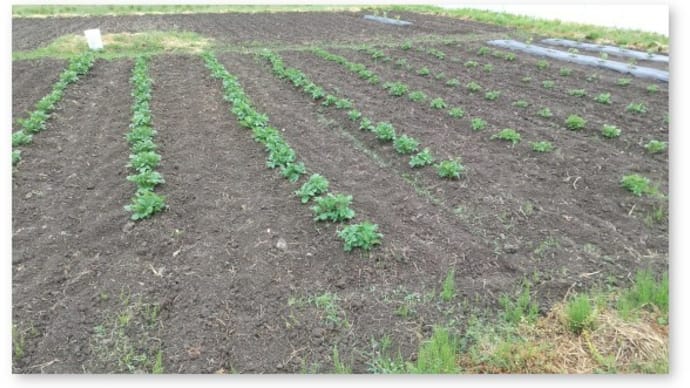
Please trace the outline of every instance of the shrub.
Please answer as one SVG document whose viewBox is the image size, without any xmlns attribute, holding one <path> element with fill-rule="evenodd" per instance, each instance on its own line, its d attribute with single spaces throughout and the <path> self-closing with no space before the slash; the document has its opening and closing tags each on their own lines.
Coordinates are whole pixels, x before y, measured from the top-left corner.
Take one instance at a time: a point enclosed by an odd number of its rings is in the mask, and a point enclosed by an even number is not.
<svg viewBox="0 0 690 388">
<path fill-rule="evenodd" d="M 472 130 L 477 131 L 479 131 L 485 128 L 487 124 L 487 122 L 481 118 L 473 118 L 471 121 L 471 126 Z"/>
<path fill-rule="evenodd" d="M 455 108 L 451 108 L 448 112 L 449 115 L 454 118 L 462 118 L 465 114 L 464 110 L 460 107 L 453 107 Z"/>
<path fill-rule="evenodd" d="M 652 194 L 656 191 L 651 185 L 651 181 L 647 178 L 637 174 L 630 174 L 622 177 L 620 183 L 622 187 L 626 189 L 632 193 L 636 196 L 641 196 L 644 194 Z"/>
<path fill-rule="evenodd" d="M 430 107 L 436 109 L 445 109 L 447 106 L 444 100 L 440 97 L 436 98 L 434 98 L 430 103 Z"/>
<path fill-rule="evenodd" d="M 418 145 L 419 147 L 419 142 L 413 138 L 403 134 L 394 140 L 394 147 L 397 152 L 401 154 L 408 154 L 417 151 Z"/>
<path fill-rule="evenodd" d="M 438 175 L 443 178 L 450 179 L 456 179 L 460 177 L 465 171 L 465 167 L 457 160 L 450 159 L 442 161 L 436 165 Z"/>
<path fill-rule="evenodd" d="M 565 127 L 571 130 L 580 130 L 585 128 L 587 121 L 581 117 L 577 115 L 569 115 L 567 119 L 565 121 Z"/>
<path fill-rule="evenodd" d="M 651 140 L 645 145 L 645 149 L 649 152 L 653 154 L 658 153 L 665 151 L 667 147 L 667 143 L 662 141 L 656 140 Z"/>
<path fill-rule="evenodd" d="M 537 115 L 544 118 L 549 118 L 553 116 L 553 114 L 548 107 L 544 107 L 537 112 Z"/>
<path fill-rule="evenodd" d="M 365 221 L 364 222 L 347 226 L 342 230 L 338 232 L 339 237 L 344 240 L 344 244 L 343 248 L 346 252 L 350 252 L 354 248 L 360 248 L 368 252 L 373 246 L 380 244 L 383 237 L 383 235 L 378 232 L 378 225 Z"/>
<path fill-rule="evenodd" d="M 611 103 L 611 94 L 609 93 L 601 93 L 594 98 L 594 101 L 603 104 L 610 105 Z"/>
<path fill-rule="evenodd" d="M 393 141 L 396 136 L 394 128 L 392 124 L 388 122 L 380 122 L 373 130 L 379 140 L 386 141 Z"/>
<path fill-rule="evenodd" d="M 295 194 L 299 197 L 302 203 L 307 203 L 311 198 L 324 193 L 328 190 L 329 184 L 328 180 L 324 177 L 318 174 L 314 174 L 310 176 L 310 177 Z"/>
<path fill-rule="evenodd" d="M 410 167 L 414 168 L 427 166 L 432 164 L 434 160 L 432 156 L 431 152 L 429 148 L 425 148 L 415 155 L 411 157 L 409 163 Z"/>
<path fill-rule="evenodd" d="M 352 201 L 352 195 L 336 194 L 329 193 L 324 196 L 315 198 L 315 205 L 311 207 L 315 214 L 315 221 L 328 221 L 339 222 L 351 219 L 355 216 L 355 211 L 349 208 Z"/>
<path fill-rule="evenodd" d="M 131 220 L 137 220 L 144 219 L 149 217 L 153 214 L 165 209 L 165 196 L 158 195 L 151 191 L 141 190 L 136 193 L 136 195 L 132 200 L 132 204 L 125 206 L 125 210 L 132 212 Z"/>
<path fill-rule="evenodd" d="M 603 137 L 610 138 L 616 138 L 620 136 L 621 132 L 621 130 L 614 125 L 603 124 L 602 128 L 601 133 Z"/>
<path fill-rule="evenodd" d="M 513 145 L 519 143 L 521 139 L 521 135 L 513 129 L 510 128 L 506 128 L 491 136 L 491 139 L 497 139 L 511 142 Z"/>
<path fill-rule="evenodd" d="M 533 151 L 543 153 L 550 152 L 553 150 L 553 146 L 550 142 L 546 141 L 540 141 L 536 142 L 532 142 L 531 145 Z"/>
<path fill-rule="evenodd" d="M 430 74 L 430 70 L 426 67 L 421 67 L 417 72 L 418 75 L 424 76 L 428 76 Z"/>
<path fill-rule="evenodd" d="M 419 102 L 424 100 L 427 98 L 426 94 L 420 91 L 413 91 L 408 94 L 408 99 L 415 102 Z"/>
</svg>

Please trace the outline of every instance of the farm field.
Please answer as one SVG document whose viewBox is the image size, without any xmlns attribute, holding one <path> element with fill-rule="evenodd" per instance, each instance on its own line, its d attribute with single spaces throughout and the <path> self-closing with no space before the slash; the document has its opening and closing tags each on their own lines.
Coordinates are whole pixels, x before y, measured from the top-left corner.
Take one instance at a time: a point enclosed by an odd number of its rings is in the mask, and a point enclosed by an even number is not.
<svg viewBox="0 0 690 388">
<path fill-rule="evenodd" d="M 668 301 L 641 301 L 634 314 L 620 306 L 643 281 L 668 283 L 669 84 L 491 47 L 488 40 L 525 37 L 522 32 L 483 23 L 405 11 L 387 15 L 415 23 L 404 28 L 369 21 L 359 12 L 143 15 L 40 18 L 13 17 L 12 109 L 13 142 L 12 207 L 13 372 L 18 373 L 530 373 L 627 372 L 668 373 Z M 635 344 L 648 340 L 659 345 L 660 354 L 601 348 L 587 356 L 590 370 L 574 360 L 559 363 L 536 354 L 559 354 L 559 347 L 538 348 L 518 367 L 500 362 L 508 355 L 481 348 L 490 332 L 478 332 L 480 326 L 516 329 L 539 318 L 563 326 L 563 335 L 574 343 L 606 338 L 604 318 L 621 326 L 651 322 Z M 455 357 L 450 366 L 426 365 L 427 347 L 450 335 Z M 91 55 L 75 36 L 96 25 L 103 31 L 106 49 Z M 568 311 L 584 294 L 596 310 L 575 326 Z M 611 305 L 625 312 L 625 319 L 607 315 Z M 631 63 L 668 70 L 667 64 Z"/>
</svg>

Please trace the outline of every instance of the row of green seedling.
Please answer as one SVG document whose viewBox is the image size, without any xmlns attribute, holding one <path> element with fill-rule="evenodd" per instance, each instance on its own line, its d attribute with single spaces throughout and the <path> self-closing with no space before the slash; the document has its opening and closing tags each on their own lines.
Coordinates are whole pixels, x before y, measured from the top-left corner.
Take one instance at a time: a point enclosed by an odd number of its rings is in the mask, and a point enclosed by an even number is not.
<svg viewBox="0 0 690 388">
<path fill-rule="evenodd" d="M 62 99 L 65 90 L 67 86 L 75 82 L 90 70 L 95 60 L 91 51 L 86 53 L 73 57 L 66 68 L 61 74 L 58 81 L 53 86 L 51 92 L 39 100 L 35 105 L 34 109 L 27 118 L 19 119 L 18 122 L 21 128 L 12 134 L 12 164 L 15 165 L 21 160 L 21 151 L 18 147 L 32 143 L 34 135 L 46 129 L 46 122 L 50 117 L 57 103 Z"/>
<path fill-rule="evenodd" d="M 321 100 L 323 106 L 333 106 L 338 109 L 348 109 L 347 116 L 352 121 L 359 121 L 359 129 L 374 133 L 377 139 L 383 142 L 392 142 L 396 152 L 402 155 L 410 155 L 409 165 L 413 168 L 418 168 L 434 164 L 434 157 L 428 147 L 421 149 L 419 141 L 410 136 L 398 133 L 391 122 L 379 122 L 375 124 L 370 118 L 363 116 L 361 112 L 354 108 L 354 104 L 350 101 L 331 94 L 327 95 L 323 89 L 311 81 L 303 72 L 298 69 L 286 67 L 281 57 L 277 53 L 265 49 L 260 55 L 271 63 L 274 75 L 279 78 L 289 80 L 293 85 L 309 95 L 315 100 Z M 466 171 L 459 159 L 451 159 L 435 164 L 440 177 L 451 179 L 457 179 Z M 361 77 L 370 81 L 377 78 L 376 75 L 354 64 Z M 332 55 L 322 50 L 316 50 L 320 53 L 327 55 Z M 320 93 L 313 93 L 316 89 Z"/>
<path fill-rule="evenodd" d="M 296 153 L 284 139 L 276 128 L 270 126 L 268 116 L 256 111 L 237 78 L 229 73 L 212 53 L 208 52 L 202 55 L 207 67 L 214 78 L 221 80 L 223 87 L 224 99 L 232 105 L 231 111 L 242 127 L 251 130 L 254 140 L 264 146 L 267 153 L 266 166 L 271 169 L 279 168 L 282 176 L 292 183 L 297 183 L 307 170 L 303 162 L 298 162 Z M 330 182 L 324 177 L 315 173 L 310 176 L 295 193 L 304 205 L 313 199 L 313 205 L 311 209 L 314 213 L 316 221 L 328 221 L 339 223 L 351 220 L 355 217 L 355 211 L 350 208 L 352 201 L 352 196 L 339 193 L 335 194 L 328 192 Z M 378 232 L 378 225 L 365 221 L 361 223 L 348 225 L 338 232 L 339 237 L 344 241 L 344 251 L 350 251 L 356 247 L 368 251 L 374 246 L 381 243 L 382 234 Z"/>
<path fill-rule="evenodd" d="M 126 178 L 137 185 L 137 190 L 130 205 L 125 206 L 126 211 L 132 212 L 132 220 L 138 220 L 148 218 L 152 215 L 166 209 L 165 197 L 154 192 L 155 186 L 164 183 L 163 176 L 154 169 L 160 164 L 161 156 L 156 152 L 157 146 L 153 141 L 157 131 L 153 128 L 150 105 L 152 90 L 152 81 L 149 75 L 149 57 L 140 56 L 136 58 L 131 78 L 132 94 L 134 101 L 132 108 L 132 118 L 126 138 L 130 146 L 131 153 L 128 167 L 132 169 L 134 173 Z"/>
<path fill-rule="evenodd" d="M 575 114 L 571 114 L 564 121 L 564 127 L 575 132 L 586 128 L 587 120 Z M 408 86 L 400 82 L 388 82 L 383 84 L 391 96 L 401 96 L 407 91 Z M 601 136 L 608 139 L 620 137 L 622 130 L 610 124 L 603 124 L 600 131 Z M 520 137 L 511 129 L 504 130 L 494 135 L 491 139 L 507 140 L 514 144 L 520 142 Z M 544 141 L 532 142 L 532 149 L 536 152 L 550 152 L 554 147 L 549 143 Z M 631 103 L 626 109 L 626 111 L 639 114 L 643 114 L 648 110 L 643 103 Z M 484 89 L 476 81 L 470 81 L 465 86 L 469 94 L 478 94 Z M 473 130 L 478 131 L 486 128 L 486 122 L 478 117 L 471 120 L 471 126 Z M 484 99 L 491 101 L 497 100 L 501 96 L 501 92 L 497 90 L 487 90 L 484 95 Z M 427 97 L 421 90 L 408 93 L 410 100 L 423 102 Z M 453 107 L 448 112 L 451 117 L 460 118 L 465 115 L 465 111 L 460 107 Z M 550 118 L 554 115 L 548 107 L 543 107 L 536 112 L 538 116 L 544 118 Z M 606 104 L 610 104 L 610 93 L 603 93 L 595 97 L 595 101 Z M 431 100 L 431 108 L 446 108 L 445 102 L 441 97 Z M 660 152 L 658 146 L 661 142 L 653 139 L 646 148 L 652 153 Z M 376 60 L 381 57 L 381 51 L 370 48 L 365 48 L 361 50 L 372 55 L 372 59 Z M 530 105 L 524 100 L 514 101 L 513 106 L 524 109 Z M 320 54 L 324 58 L 344 64 L 347 60 L 341 57 L 332 56 L 328 58 Z M 454 87 L 459 85 L 460 81 L 454 78 L 446 81 L 446 86 Z M 568 95 L 586 96 L 585 90 L 571 90 Z M 427 76 L 430 72 L 426 66 L 416 73 Z M 434 78 L 441 81 L 445 80 L 443 72 L 434 76 Z M 476 66 L 478 62 L 470 61 L 465 64 L 471 67 Z M 483 51 L 479 48 L 478 55 L 486 55 L 489 51 Z M 513 61 L 513 57 L 504 56 L 506 60 Z M 495 51 L 499 56 L 504 57 L 503 53 Z M 395 65 L 401 65 L 398 60 Z"/>
</svg>

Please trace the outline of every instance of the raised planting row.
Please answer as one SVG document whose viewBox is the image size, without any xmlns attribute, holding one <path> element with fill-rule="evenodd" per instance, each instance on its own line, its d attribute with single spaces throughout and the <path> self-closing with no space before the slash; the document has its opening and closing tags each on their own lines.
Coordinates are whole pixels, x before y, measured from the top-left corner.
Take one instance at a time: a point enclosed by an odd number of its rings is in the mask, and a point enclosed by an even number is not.
<svg viewBox="0 0 690 388">
<path fill-rule="evenodd" d="M 225 100 L 232 104 L 231 112 L 235 115 L 240 125 L 251 130 L 255 141 L 264 145 L 267 153 L 267 167 L 272 169 L 280 168 L 281 174 L 292 183 L 296 183 L 307 170 L 303 162 L 298 162 L 296 153 L 283 138 L 277 129 L 269 125 L 269 119 L 267 115 L 257 112 L 235 76 L 231 75 L 212 53 L 204 53 L 202 56 L 213 77 L 222 81 Z M 304 203 L 308 203 L 313 197 L 314 205 L 310 208 L 314 213 L 316 221 L 344 222 L 353 219 L 356 214 L 350 207 L 352 200 L 352 196 L 339 193 L 335 194 L 328 192 L 329 184 L 327 178 L 315 173 L 294 193 Z M 343 249 L 348 252 L 355 248 L 360 248 L 368 252 L 373 246 L 380 244 L 383 235 L 377 231 L 379 226 L 368 221 L 346 226 L 338 232 L 338 236 L 344 241 Z M 318 92 L 316 88 L 312 90 Z"/>
<path fill-rule="evenodd" d="M 135 173 L 126 179 L 136 184 L 137 190 L 130 205 L 125 206 L 126 211 L 132 212 L 131 219 L 136 220 L 144 219 L 166 208 L 165 197 L 154 193 L 155 186 L 164 183 L 162 175 L 155 170 L 162 158 L 156 151 L 157 147 L 153 140 L 157 130 L 152 128 L 150 105 L 152 81 L 149 76 L 149 61 L 147 57 L 140 56 L 136 59 L 131 80 L 133 90 L 132 95 L 134 99 L 130 129 L 126 136 L 131 148 L 130 161 L 128 165 Z"/>
<path fill-rule="evenodd" d="M 17 149 L 21 146 L 30 144 L 33 140 L 33 135 L 37 134 L 45 129 L 45 125 L 56 105 L 62 98 L 65 90 L 68 85 L 75 82 L 90 70 L 93 65 L 95 59 L 91 52 L 87 52 L 71 59 L 66 69 L 62 72 L 58 81 L 54 84 L 51 92 L 42 98 L 36 103 L 34 111 L 29 114 L 28 118 L 17 120 L 22 128 L 12 133 L 12 164 L 15 165 L 21 160 L 21 150 Z"/>
<path fill-rule="evenodd" d="M 282 79 L 287 79 L 296 87 L 301 89 L 304 93 L 308 94 L 315 100 L 323 99 L 322 105 L 327 107 L 333 106 L 337 109 L 349 109 L 346 116 L 353 121 L 359 120 L 361 130 L 369 131 L 375 134 L 376 138 L 382 142 L 392 142 L 397 153 L 403 155 L 411 154 L 409 164 L 413 169 L 434 164 L 434 158 L 431 151 L 428 147 L 421 148 L 419 141 L 407 135 L 399 133 L 390 122 L 381 121 L 375 124 L 370 118 L 363 116 L 361 112 L 354 108 L 354 104 L 349 100 L 330 94 L 326 96 L 323 88 L 312 82 L 303 72 L 298 69 L 285 66 L 281 57 L 277 54 L 269 50 L 265 50 L 260 54 L 271 63 L 274 75 Z M 439 176 L 448 179 L 458 179 L 465 171 L 465 167 L 458 158 L 439 162 L 435 165 Z M 356 72 L 363 78 L 374 84 L 378 82 L 378 77 L 360 65 L 352 64 L 352 71 Z M 332 56 L 328 52 L 321 50 L 316 51 L 322 55 Z"/>
<path fill-rule="evenodd" d="M 386 55 L 379 49 L 368 47 L 362 49 L 373 61 L 385 63 L 393 63 L 393 66 L 398 67 L 426 78 L 430 78 L 449 87 L 456 87 L 462 84 L 457 78 L 449 78 L 442 72 L 433 72 L 425 65 L 418 69 L 411 66 L 406 58 L 396 59 Z M 563 127 L 572 131 L 580 131 L 588 127 L 588 121 L 577 114 L 569 114 L 559 126 Z M 604 122 L 599 128 L 602 138 L 609 139 L 619 137 L 623 131 L 608 123 Z M 401 96 L 411 88 L 399 81 L 383 83 L 390 90 L 389 94 L 393 96 Z M 626 112 L 639 115 L 645 114 L 649 108 L 643 103 L 630 103 L 625 107 Z M 474 78 L 470 78 L 465 87 L 469 95 L 480 95 L 484 89 Z M 514 55 L 482 47 L 478 50 L 477 55 L 486 55 L 490 52 L 511 62 L 515 60 Z M 412 101 L 425 103 L 428 98 L 426 93 L 420 90 L 409 92 L 407 97 Z M 485 90 L 483 94 L 484 100 L 492 102 L 500 99 L 502 93 L 499 89 Z M 474 117 L 471 122 L 471 128 L 476 131 L 484 129 L 487 121 L 479 117 Z M 592 100 L 602 104 L 610 104 L 611 93 L 599 93 Z M 538 117 L 546 119 L 553 117 L 552 111 L 547 107 L 542 107 L 535 112 Z M 462 106 L 449 109 L 448 114 L 452 117 L 462 118 L 466 113 Z M 443 108 L 447 105 L 441 96 L 431 100 L 431 108 Z M 584 89 L 572 89 L 567 92 L 568 96 L 582 97 L 588 95 Z M 543 152 L 553 147 L 542 148 L 543 141 L 531 142 L 532 149 L 539 152 Z M 517 99 L 511 105 L 523 109 L 531 105 L 527 100 Z M 543 82 L 542 86 L 545 90 L 553 88 L 555 81 L 548 80 Z M 479 66 L 478 62 L 471 60 L 464 63 L 465 67 L 474 68 Z M 493 64 L 486 64 L 483 68 L 484 72 L 490 73 L 493 69 Z M 653 139 L 645 147 L 650 150 L 649 144 L 659 144 L 659 140 Z M 571 70 L 567 68 L 562 68 L 560 73 L 567 75 Z M 368 69 L 364 65 L 360 65 L 371 74 L 376 74 Z M 501 135 L 491 137 L 495 139 L 504 139 Z M 432 56 L 442 59 L 443 57 L 438 54 Z M 426 52 L 435 52 L 439 50 L 430 49 Z M 528 80 L 522 79 L 523 83 L 529 82 L 532 78 Z M 510 139 L 514 145 L 516 137 Z M 523 84 L 518 84 L 519 88 L 524 88 Z M 340 62 L 351 63 L 346 60 Z M 548 67 L 548 62 L 543 66 Z M 651 145 L 652 149 L 658 149 Z"/>
</svg>

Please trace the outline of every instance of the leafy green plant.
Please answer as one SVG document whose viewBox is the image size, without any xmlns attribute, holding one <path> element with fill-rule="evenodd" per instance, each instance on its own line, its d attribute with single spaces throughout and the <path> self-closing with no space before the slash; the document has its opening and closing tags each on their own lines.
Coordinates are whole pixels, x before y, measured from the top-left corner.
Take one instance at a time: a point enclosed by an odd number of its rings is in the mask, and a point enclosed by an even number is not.
<svg viewBox="0 0 690 388">
<path fill-rule="evenodd" d="M 49 116 L 45 111 L 40 110 L 36 110 L 31 113 L 27 119 L 19 119 L 17 120 L 21 127 L 22 127 L 22 131 L 28 134 L 35 134 L 40 132 L 45 129 L 45 123 Z"/>
<path fill-rule="evenodd" d="M 460 85 L 460 81 L 456 78 L 453 78 L 446 81 L 445 85 L 451 87 L 455 87 Z"/>
<path fill-rule="evenodd" d="M 384 141 L 393 141 L 396 136 L 395 130 L 392 124 L 388 122 L 379 122 L 373 130 L 379 140 Z"/>
<path fill-rule="evenodd" d="M 408 94 L 408 99 L 415 102 L 419 102 L 425 100 L 427 97 L 428 96 L 424 93 L 420 91 L 413 91 Z"/>
<path fill-rule="evenodd" d="M 581 97 L 585 97 L 587 93 L 586 93 L 585 89 L 570 89 L 567 93 L 571 96 Z"/>
<path fill-rule="evenodd" d="M 580 130 L 585 128 L 587 121 L 581 117 L 573 114 L 574 115 L 569 115 L 565 121 L 565 126 L 570 130 Z"/>
<path fill-rule="evenodd" d="M 484 72 L 489 73 L 491 73 L 493 71 L 494 67 L 492 64 L 485 64 L 482 68 Z"/>
<path fill-rule="evenodd" d="M 648 152 L 653 154 L 657 153 L 661 153 L 667 149 L 667 143 L 662 141 L 656 140 L 650 140 L 644 147 Z"/>
<path fill-rule="evenodd" d="M 526 83 L 528 83 L 532 81 L 532 77 L 526 76 L 521 79 L 521 82 Z"/>
<path fill-rule="evenodd" d="M 544 60 L 539 60 L 537 63 L 537 68 L 541 70 L 544 70 L 550 67 L 550 65 L 548 61 Z"/>
<path fill-rule="evenodd" d="M 426 67 L 423 67 L 417 70 L 417 74 L 423 76 L 428 76 L 430 74 L 430 70 Z"/>
<path fill-rule="evenodd" d="M 553 146 L 550 142 L 546 141 L 537 141 L 539 142 L 534 142 L 530 143 L 533 151 L 543 153 L 550 152 L 553 150 Z"/>
<path fill-rule="evenodd" d="M 442 161 L 436 165 L 438 175 L 443 178 L 450 179 L 456 179 L 460 177 L 465 171 L 465 167 L 458 160 L 451 159 Z"/>
<path fill-rule="evenodd" d="M 453 117 L 454 118 L 461 118 L 465 115 L 465 111 L 460 107 L 453 107 L 455 108 L 451 108 L 448 112 L 449 116 Z"/>
<path fill-rule="evenodd" d="M 614 125 L 604 124 L 602 127 L 601 132 L 602 136 L 608 138 L 616 138 L 620 136 L 621 132 L 621 130 Z"/>
<path fill-rule="evenodd" d="M 281 139 L 281 140 L 274 143 L 268 143 L 266 144 L 268 152 L 267 163 L 266 162 L 267 167 L 272 169 L 279 167 L 286 166 L 290 163 L 294 162 L 296 155 L 293 149 L 288 145 Z"/>
<path fill-rule="evenodd" d="M 638 174 L 630 174 L 622 177 L 620 181 L 621 186 L 626 189 L 632 193 L 636 196 L 641 196 L 644 194 L 652 194 L 656 193 L 656 189 L 651 185 L 651 181 L 646 177 L 642 176 Z"/>
<path fill-rule="evenodd" d="M 348 117 L 351 121 L 355 121 L 360 119 L 362 117 L 362 113 L 359 111 L 355 109 L 348 111 Z"/>
<path fill-rule="evenodd" d="M 374 130 L 374 126 L 372 121 L 370 119 L 366 117 L 362 117 L 360 121 L 359 129 L 361 130 L 372 131 Z"/>
<path fill-rule="evenodd" d="M 13 133 L 12 134 L 12 147 L 17 147 L 23 145 L 30 144 L 32 141 L 33 136 L 31 134 L 27 133 L 22 130 L 20 130 Z"/>
<path fill-rule="evenodd" d="M 133 182 L 138 186 L 138 190 L 148 191 L 152 191 L 156 185 L 165 183 L 165 182 L 161 174 L 155 171 L 147 170 L 134 175 L 127 176 L 127 180 Z"/>
<path fill-rule="evenodd" d="M 643 114 L 647 112 L 647 106 L 643 103 L 631 103 L 626 107 L 626 111 L 638 114 Z"/>
<path fill-rule="evenodd" d="M 12 163 L 13 167 L 15 165 L 21 161 L 21 150 L 12 150 Z"/>
<path fill-rule="evenodd" d="M 516 325 L 524 321 L 529 322 L 533 322 L 537 320 L 539 309 L 538 304 L 533 302 L 531 299 L 529 284 L 523 284 L 521 292 L 514 300 L 506 295 L 502 295 L 499 299 L 499 303 L 502 307 L 504 311 L 502 315 L 504 320 L 509 324 Z"/>
<path fill-rule="evenodd" d="M 553 116 L 553 114 L 549 108 L 548 107 L 544 107 L 538 111 L 537 114 L 539 116 L 545 118 L 549 118 Z"/>
<path fill-rule="evenodd" d="M 406 84 L 399 82 L 396 82 L 392 83 L 385 83 L 383 87 L 388 90 L 390 95 L 398 97 L 403 95 L 407 93 L 408 91 L 408 87 Z"/>
<path fill-rule="evenodd" d="M 543 88 L 547 89 L 551 89 L 554 88 L 555 84 L 555 82 L 551 80 L 546 80 L 542 82 L 542 84 Z"/>
<path fill-rule="evenodd" d="M 311 208 L 315 214 L 315 221 L 325 221 L 340 222 L 351 219 L 355 216 L 355 212 L 349 207 L 352 201 L 352 196 L 350 195 L 328 193 L 324 196 L 315 198 L 315 205 L 311 207 Z"/>
<path fill-rule="evenodd" d="M 632 81 L 632 79 L 628 78 L 619 78 L 616 83 L 619 86 L 629 86 Z"/>
<path fill-rule="evenodd" d="M 525 108 L 529 106 L 529 104 L 527 101 L 523 100 L 518 100 L 514 102 L 513 103 L 512 105 L 519 108 Z"/>
<path fill-rule="evenodd" d="M 306 203 L 312 198 L 327 192 L 329 187 L 329 183 L 327 179 L 322 176 L 318 174 L 314 174 L 310 176 L 310 177 L 295 194 L 299 197 L 302 203 Z"/>
<path fill-rule="evenodd" d="M 497 139 L 511 142 L 513 145 L 519 143 L 521 139 L 521 135 L 513 129 L 509 128 L 506 128 L 491 136 L 491 139 Z"/>
<path fill-rule="evenodd" d="M 446 302 L 450 302 L 455 295 L 455 271 L 452 269 L 450 269 L 447 274 L 442 284 L 442 289 L 440 295 L 441 299 Z"/>
<path fill-rule="evenodd" d="M 490 90 L 492 91 L 487 91 L 485 94 L 485 99 L 491 101 L 496 100 L 499 96 L 500 98 L 501 93 L 500 91 Z"/>
<path fill-rule="evenodd" d="M 411 41 L 407 40 L 408 41 L 403 42 L 400 46 L 401 49 L 406 51 L 412 48 L 412 46 L 413 46 Z"/>
<path fill-rule="evenodd" d="M 366 221 L 357 224 L 347 225 L 344 229 L 338 232 L 338 236 L 344 241 L 343 249 L 348 252 L 355 248 L 360 248 L 366 251 L 371 250 L 375 245 L 379 245 L 383 236 L 382 234 L 378 232 L 378 225 Z"/>
<path fill-rule="evenodd" d="M 646 87 L 646 91 L 650 94 L 655 94 L 659 92 L 659 87 L 655 84 L 651 84 Z"/>
<path fill-rule="evenodd" d="M 594 98 L 594 101 L 603 104 L 610 105 L 611 103 L 611 94 L 609 93 L 601 93 Z"/>
<path fill-rule="evenodd" d="M 441 60 L 443 60 L 445 57 L 445 53 L 437 49 L 431 48 L 428 51 L 429 54 Z"/>
<path fill-rule="evenodd" d="M 322 103 L 323 106 L 332 106 L 336 104 L 339 100 L 338 97 L 337 97 L 333 95 L 327 95 Z"/>
<path fill-rule="evenodd" d="M 572 69 L 566 67 L 562 67 L 559 72 L 560 75 L 563 76 L 568 76 L 572 73 Z"/>
<path fill-rule="evenodd" d="M 448 106 L 447 105 L 443 99 L 444 98 L 438 97 L 433 99 L 432 99 L 430 103 L 430 107 L 434 109 L 444 109 Z"/>
<path fill-rule="evenodd" d="M 352 108 L 352 102 L 347 99 L 338 99 L 335 104 L 335 107 L 338 109 L 348 109 Z"/>
<path fill-rule="evenodd" d="M 285 165 L 281 166 L 281 175 L 290 181 L 290 182 L 294 183 L 298 181 L 301 175 L 303 175 L 306 171 L 305 165 L 301 162 L 294 163 L 290 162 Z"/>
<path fill-rule="evenodd" d="M 473 81 L 470 81 L 466 86 L 467 90 L 471 93 L 479 92 L 482 89 L 480 85 L 477 83 Z"/>
<path fill-rule="evenodd" d="M 593 326 L 594 310 L 588 296 L 580 294 L 571 299 L 567 304 L 565 310 L 568 327 L 573 333 L 579 334 L 584 330 Z"/>
<path fill-rule="evenodd" d="M 511 61 L 511 62 L 516 60 L 516 55 L 512 53 L 507 53 L 504 55 L 504 59 L 507 61 Z"/>
<path fill-rule="evenodd" d="M 411 157 L 409 163 L 410 167 L 414 168 L 427 166 L 432 164 L 434 160 L 429 148 L 424 148 L 424 149 Z"/>
<path fill-rule="evenodd" d="M 395 66 L 407 69 L 410 67 L 406 58 L 400 58 L 395 62 Z"/>
<path fill-rule="evenodd" d="M 470 61 L 465 62 L 464 66 L 468 68 L 475 68 L 479 66 L 478 62 L 470 60 Z"/>
<path fill-rule="evenodd" d="M 477 50 L 477 55 L 482 56 L 483 56 L 490 53 L 490 51 L 489 47 L 483 46 Z"/>
<path fill-rule="evenodd" d="M 477 131 L 483 130 L 487 126 L 487 122 L 481 118 L 473 118 L 471 121 L 471 126 L 472 130 Z"/>
<path fill-rule="evenodd" d="M 446 78 L 446 76 L 444 72 L 439 72 L 434 75 L 434 78 L 437 80 L 442 80 Z"/>
<path fill-rule="evenodd" d="M 404 134 L 394 139 L 394 147 L 397 152 L 401 154 L 409 154 L 415 152 L 419 146 L 419 142 L 413 138 Z"/>
<path fill-rule="evenodd" d="M 156 213 L 165 209 L 165 197 L 158 195 L 151 191 L 140 190 L 132 200 L 132 204 L 125 206 L 125 210 L 132 212 L 131 220 L 139 220 L 147 218 Z"/>
<path fill-rule="evenodd" d="M 128 167 L 133 168 L 139 172 L 151 171 L 152 170 L 159 165 L 161 159 L 160 155 L 153 151 L 147 151 L 136 154 L 130 155 L 130 161 Z"/>
</svg>

